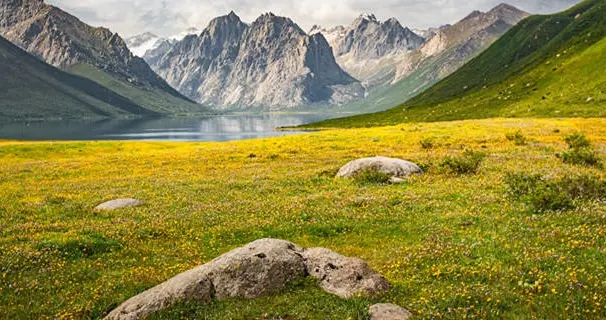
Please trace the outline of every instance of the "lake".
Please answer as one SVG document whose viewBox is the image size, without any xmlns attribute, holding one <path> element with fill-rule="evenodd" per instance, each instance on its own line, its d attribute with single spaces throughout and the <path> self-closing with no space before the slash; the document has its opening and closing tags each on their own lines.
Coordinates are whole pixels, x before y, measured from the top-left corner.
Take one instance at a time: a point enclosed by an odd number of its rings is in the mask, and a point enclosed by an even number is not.
<svg viewBox="0 0 606 320">
<path fill-rule="evenodd" d="M 144 119 L 110 119 L 94 121 L 89 120 L 43 121 L 4 123 L 0 122 L 0 139 L 35 140 L 130 140 L 153 141 L 226 141 L 250 139 L 285 135 L 302 133 L 298 131 L 276 131 L 277 127 L 294 126 L 338 117 L 332 114 L 235 114 L 227 115 L 196 117 L 162 118 Z"/>
</svg>

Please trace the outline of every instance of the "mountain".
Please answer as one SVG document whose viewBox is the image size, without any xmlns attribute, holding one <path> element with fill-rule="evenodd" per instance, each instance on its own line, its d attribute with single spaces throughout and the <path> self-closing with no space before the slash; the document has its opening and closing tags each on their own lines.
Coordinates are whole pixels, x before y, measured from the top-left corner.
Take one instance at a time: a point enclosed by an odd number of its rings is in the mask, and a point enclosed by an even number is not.
<svg viewBox="0 0 606 320">
<path fill-rule="evenodd" d="M 174 45 L 172 49 L 151 66 L 159 74 L 182 93 L 201 103 L 224 109 L 248 109 L 252 108 L 269 110 L 290 109 L 300 106 L 315 104 L 340 104 L 363 97 L 364 89 L 358 81 L 349 75 L 338 66 L 328 42 L 322 35 L 308 35 L 295 24 L 292 20 L 269 13 L 263 15 L 249 25 L 241 21 L 235 12 L 215 19 L 198 35 L 191 35 Z"/>
<path fill-rule="evenodd" d="M 348 109 L 368 112 L 382 110 L 392 107 L 417 95 L 449 75 L 486 49 L 521 20 L 528 16 L 528 13 L 506 4 L 501 4 L 487 12 L 475 11 L 454 25 L 448 25 L 429 31 L 433 35 L 425 43 L 415 50 L 407 53 L 397 59 L 392 59 L 393 74 L 386 73 L 387 77 L 383 79 L 385 85 L 377 86 L 368 92 L 367 99 L 347 105 Z"/>
<path fill-rule="evenodd" d="M 154 51 L 158 52 L 158 48 L 169 48 L 177 42 L 189 35 L 199 33 L 198 29 L 192 27 L 178 34 L 166 38 L 158 36 L 152 33 L 147 32 L 125 39 L 125 42 L 130 51 L 135 55 L 142 58 L 147 61 L 145 58 L 148 51 Z"/>
<path fill-rule="evenodd" d="M 162 38 L 154 34 L 149 32 L 145 32 L 145 33 L 138 35 L 125 39 L 125 42 L 130 51 L 135 55 L 139 57 L 143 57 L 147 51 L 155 48 L 161 43 L 169 39 Z"/>
<path fill-rule="evenodd" d="M 538 15 L 527 18 L 510 30 L 487 50 L 438 84 L 402 105 L 384 112 L 341 119 L 312 125 L 322 127 L 337 127 L 380 126 L 412 121 L 439 121 L 501 117 L 606 117 L 606 77 L 603 72 L 606 61 L 606 0 L 587 0 L 566 11 L 551 15 Z"/>
<path fill-rule="evenodd" d="M 147 116 L 157 114 L 141 107 L 132 101 L 123 97 L 91 80 L 64 72 L 32 56 L 0 36 L 0 74 L 11 76 L 0 77 L 0 117 L 13 120 L 19 119 L 46 118 L 71 118 L 145 115 Z"/>
<path fill-rule="evenodd" d="M 342 68 L 356 78 L 364 82 L 365 86 L 371 88 L 376 86 L 389 84 L 394 80 L 397 62 L 407 58 L 410 52 L 418 48 L 424 43 L 425 39 L 419 36 L 407 28 L 403 27 L 397 19 L 391 18 L 384 22 L 379 21 L 374 14 L 363 14 L 356 19 L 348 26 L 339 26 L 328 30 L 317 26 L 311 29 L 310 34 L 320 33 L 325 36 L 332 48 L 338 63 Z"/>
<path fill-rule="evenodd" d="M 75 17 L 53 6 L 45 4 L 42 0 L 1 0 L 0 5 L 0 34 L 29 53 L 42 59 L 55 67 L 86 77 L 147 108 L 158 112 L 167 113 L 202 110 L 203 108 L 188 100 L 170 86 L 151 69 L 143 59 L 133 56 L 120 36 L 104 28 L 94 28 L 82 22 Z"/>
</svg>

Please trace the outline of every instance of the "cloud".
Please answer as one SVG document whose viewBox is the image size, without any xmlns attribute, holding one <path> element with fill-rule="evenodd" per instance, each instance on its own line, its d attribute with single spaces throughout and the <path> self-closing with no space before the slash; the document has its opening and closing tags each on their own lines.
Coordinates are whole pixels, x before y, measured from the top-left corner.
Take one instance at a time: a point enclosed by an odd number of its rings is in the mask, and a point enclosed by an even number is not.
<svg viewBox="0 0 606 320">
<path fill-rule="evenodd" d="M 377 0 L 209 0 L 205 1 L 195 0 L 48 0 L 48 2 L 70 12 L 89 24 L 108 27 L 124 36 L 128 36 L 148 31 L 164 36 L 178 33 L 190 27 L 204 28 L 212 18 L 226 14 L 233 9 L 245 21 L 251 22 L 262 13 L 269 12 L 290 17 L 304 29 L 308 29 L 313 25 L 331 26 L 349 23 L 361 13 L 374 13 L 382 20 L 395 16 L 404 25 L 416 28 L 423 28 L 456 22 L 474 10 L 489 10 L 503 0 L 381 0 L 379 5 Z M 559 11 L 581 1 L 579 0 L 508 0 L 507 2 L 532 13 L 549 13 Z"/>
</svg>

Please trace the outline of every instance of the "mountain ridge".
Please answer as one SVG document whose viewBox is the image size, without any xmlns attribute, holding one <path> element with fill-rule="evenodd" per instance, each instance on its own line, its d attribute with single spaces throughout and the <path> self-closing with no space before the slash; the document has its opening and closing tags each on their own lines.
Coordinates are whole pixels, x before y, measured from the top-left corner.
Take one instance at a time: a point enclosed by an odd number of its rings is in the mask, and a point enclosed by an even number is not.
<svg viewBox="0 0 606 320">
<path fill-rule="evenodd" d="M 147 108 L 162 113 L 169 113 L 187 111 L 203 111 L 203 107 L 195 104 L 170 86 L 150 68 L 144 60 L 132 55 L 121 36 L 103 27 L 91 27 L 72 15 L 56 7 L 46 4 L 41 0 L 3 0 L 0 4 L 0 34 L 29 53 L 60 69 L 86 77 Z"/>
<path fill-rule="evenodd" d="M 606 81 L 603 75 L 603 66 L 606 59 L 606 0 L 586 0 L 565 11 L 550 15 L 536 15 L 528 17 L 511 29 L 485 51 L 451 75 L 418 96 L 394 108 L 381 112 L 322 122 L 308 127 L 355 127 L 381 126 L 414 121 L 444 121 L 500 117 L 606 117 L 605 103 Z"/>
<path fill-rule="evenodd" d="M 308 35 L 293 21 L 289 18 L 277 16 L 272 13 L 265 13 L 249 24 L 244 23 L 233 11 L 226 15 L 213 19 L 199 35 L 187 37 L 177 44 L 151 67 L 175 87 L 194 100 L 222 109 L 231 108 L 241 109 L 260 108 L 268 110 L 287 109 L 318 103 L 339 104 L 349 99 L 362 97 L 364 90 L 356 80 L 341 69 L 334 60 L 334 55 L 325 39 Z"/>
</svg>

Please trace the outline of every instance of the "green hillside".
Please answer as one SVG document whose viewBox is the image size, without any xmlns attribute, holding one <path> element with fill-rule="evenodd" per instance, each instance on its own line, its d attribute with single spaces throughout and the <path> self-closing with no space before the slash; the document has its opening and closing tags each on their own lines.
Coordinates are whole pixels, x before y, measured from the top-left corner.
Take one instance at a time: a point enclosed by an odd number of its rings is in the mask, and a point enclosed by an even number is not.
<svg viewBox="0 0 606 320">
<path fill-rule="evenodd" d="M 136 103 L 90 80 L 64 72 L 39 60 L 20 49 L 5 39 L 0 37 L 0 75 L 0 89 L 0 117 L 14 120 L 22 118 L 76 118 L 102 116 L 155 115 L 156 113 L 140 106 Z"/>
<path fill-rule="evenodd" d="M 588 0 L 566 11 L 552 15 L 540 15 L 529 17 L 513 28 L 483 53 L 450 76 L 418 96 L 395 108 L 382 112 L 339 119 L 308 125 L 310 127 L 356 127 L 389 125 L 406 122 L 421 121 L 437 121 L 499 117 L 606 117 L 606 76 L 603 69 L 606 64 L 606 0 Z"/>
<path fill-rule="evenodd" d="M 90 79 L 100 84 L 148 109 L 161 114 L 206 113 L 209 109 L 190 100 L 173 89 L 157 88 L 151 88 L 143 89 L 121 80 L 111 75 L 88 64 L 78 64 L 67 69 L 70 73 Z"/>
</svg>

